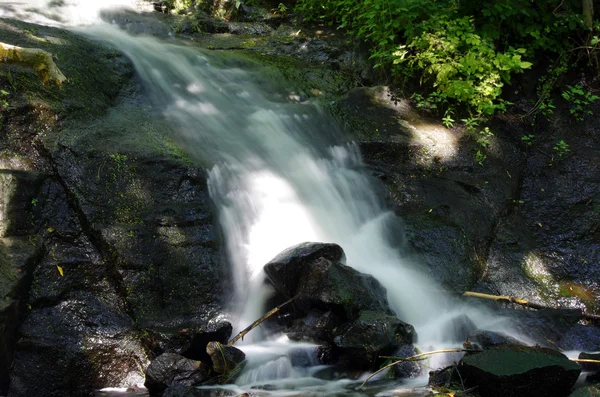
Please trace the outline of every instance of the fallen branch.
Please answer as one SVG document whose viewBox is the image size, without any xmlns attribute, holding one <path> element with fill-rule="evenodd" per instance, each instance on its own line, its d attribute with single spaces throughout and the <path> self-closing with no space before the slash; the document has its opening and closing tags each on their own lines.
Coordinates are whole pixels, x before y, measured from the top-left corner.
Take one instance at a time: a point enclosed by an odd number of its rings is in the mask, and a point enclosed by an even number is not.
<svg viewBox="0 0 600 397">
<path fill-rule="evenodd" d="M 236 343 L 239 339 L 243 339 L 244 336 L 267 319 L 279 311 L 283 307 L 293 301 L 296 298 L 294 297 L 289 300 L 276 307 L 259 319 L 255 321 L 249 326 L 236 335 L 228 344 L 229 347 Z"/>
<path fill-rule="evenodd" d="M 56 65 L 50 53 L 41 49 L 33 48 L 24 48 L 11 45 L 0 42 L 0 62 L 7 63 L 20 64 L 32 67 L 37 73 L 43 84 L 53 83 L 60 87 L 67 79 Z"/>
<path fill-rule="evenodd" d="M 502 296 L 479 293 L 475 292 L 467 291 L 462 294 L 463 296 L 491 300 L 498 302 L 512 303 L 531 308 L 536 309 L 550 309 L 557 310 L 557 308 L 528 301 L 524 299 L 517 298 L 510 296 Z M 593 321 L 600 321 L 600 316 L 598 315 L 582 312 L 580 318 L 583 319 Z"/>
<path fill-rule="evenodd" d="M 585 363 L 600 364 L 600 360 L 586 359 L 577 359 L 573 358 L 569 360 L 578 363 Z"/>
<path fill-rule="evenodd" d="M 482 350 L 464 349 L 445 349 L 443 350 L 439 350 L 423 353 L 416 355 L 400 359 L 389 364 L 381 368 L 372 374 L 361 384 L 359 388 L 361 388 L 372 378 L 383 371 L 389 368 L 406 361 L 416 361 L 420 360 L 424 357 L 435 354 L 446 353 L 475 352 Z"/>
</svg>

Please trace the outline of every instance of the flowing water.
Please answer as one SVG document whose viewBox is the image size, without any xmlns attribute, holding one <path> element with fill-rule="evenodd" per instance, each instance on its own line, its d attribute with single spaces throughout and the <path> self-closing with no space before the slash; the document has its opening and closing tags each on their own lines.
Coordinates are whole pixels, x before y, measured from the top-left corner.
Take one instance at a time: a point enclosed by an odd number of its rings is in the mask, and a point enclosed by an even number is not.
<svg viewBox="0 0 600 397">
<path fill-rule="evenodd" d="M 192 158 L 208 166 L 209 192 L 216 206 L 235 280 L 235 296 L 231 297 L 231 319 L 238 328 L 242 328 L 265 313 L 264 302 L 271 292 L 263 283 L 263 265 L 285 248 L 305 241 L 332 242 L 341 245 L 346 252 L 347 264 L 362 272 L 372 274 L 386 287 L 391 306 L 400 319 L 415 325 L 423 349 L 440 346 L 447 347 L 444 324 L 457 314 L 445 307 L 443 299 L 434 292 L 439 288 L 401 255 L 399 248 L 403 236 L 397 219 L 382 203 L 382 189 L 365 170 L 357 146 L 344 141 L 336 125 L 314 104 L 300 101 L 298 94 L 288 89 L 280 75 L 233 54 L 219 54 L 171 40 L 163 41 L 150 37 L 132 35 L 111 23 L 97 22 L 80 30 L 84 34 L 102 40 L 126 55 L 130 59 L 154 104 L 175 129 L 175 138 Z M 245 390 L 243 386 L 268 383 L 278 390 L 275 394 L 284 395 L 291 390 L 300 390 L 317 395 L 341 393 L 350 381 L 324 381 L 312 376 L 320 369 L 311 358 L 312 346 L 291 344 L 283 338 L 265 341 L 258 330 L 254 330 L 241 348 L 248 353 L 249 364 L 233 389 Z M 54 23 L 68 23 L 24 7 L 19 8 L 17 2 L 13 11 L 22 17 L 30 12 L 34 21 L 46 19 Z M 470 309 L 468 316 L 488 329 L 500 327 L 496 320 Z M 69 3 L 77 23 L 91 21 L 88 13 L 78 13 L 75 5 Z M 307 356 L 301 366 L 294 365 L 294 356 L 300 348 Z"/>
</svg>

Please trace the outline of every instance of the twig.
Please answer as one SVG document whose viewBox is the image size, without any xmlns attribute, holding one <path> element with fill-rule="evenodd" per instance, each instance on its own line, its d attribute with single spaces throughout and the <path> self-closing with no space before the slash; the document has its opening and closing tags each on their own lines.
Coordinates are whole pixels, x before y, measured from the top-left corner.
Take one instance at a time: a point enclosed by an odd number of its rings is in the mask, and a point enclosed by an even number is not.
<svg viewBox="0 0 600 397">
<path fill-rule="evenodd" d="M 255 321 L 235 336 L 228 344 L 229 347 L 236 343 L 239 339 L 243 339 L 244 336 L 267 319 L 279 311 L 283 307 L 293 301 L 296 298 L 294 297 L 280 305 L 276 307 L 270 311 L 262 317 Z"/>
<path fill-rule="evenodd" d="M 443 350 L 439 350 L 423 353 L 405 358 L 400 359 L 385 366 L 381 368 L 372 374 L 363 382 L 359 388 L 361 388 L 372 378 L 383 371 L 393 366 L 406 361 L 414 361 L 423 357 L 430 355 L 442 353 L 448 353 L 467 352 L 480 351 L 482 350 L 468 349 L 470 350 L 464 349 L 445 349 Z"/>
<path fill-rule="evenodd" d="M 557 308 L 528 301 L 524 299 L 518 298 L 511 296 L 502 296 L 486 294 L 468 291 L 463 293 L 463 296 L 472 297 L 483 299 L 492 300 L 500 302 L 514 303 L 523 306 L 535 309 L 551 309 L 556 310 Z M 582 312 L 580 318 L 583 319 L 593 321 L 600 321 L 600 315 L 590 314 L 591 313 Z"/>
<path fill-rule="evenodd" d="M 569 360 L 578 363 L 587 363 L 600 364 L 600 360 L 586 359 L 571 359 Z"/>
</svg>

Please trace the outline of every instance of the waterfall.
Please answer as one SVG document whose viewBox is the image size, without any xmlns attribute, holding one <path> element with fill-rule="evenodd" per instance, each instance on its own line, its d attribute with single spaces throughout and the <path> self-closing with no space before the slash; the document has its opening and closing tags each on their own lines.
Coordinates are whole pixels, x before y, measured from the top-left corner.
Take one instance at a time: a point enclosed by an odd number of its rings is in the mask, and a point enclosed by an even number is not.
<svg viewBox="0 0 600 397">
<path fill-rule="evenodd" d="M 244 71 L 238 66 L 244 63 L 231 54 L 224 57 L 191 47 L 146 37 L 134 37 L 112 25 L 105 24 L 86 29 L 87 33 L 106 41 L 124 53 L 132 62 L 154 104 L 175 127 L 178 141 L 193 158 L 209 166 L 209 191 L 216 205 L 235 279 L 234 311 L 242 315 L 238 324 L 247 324 L 260 316 L 264 309 L 263 265 L 285 248 L 306 241 L 332 242 L 341 245 L 346 252 L 348 265 L 376 277 L 387 289 L 391 306 L 402 319 L 418 326 L 436 314 L 441 301 L 435 294 L 436 286 L 402 258 L 393 241 L 402 238 L 396 223 L 400 221 L 384 207 L 380 196 L 382 191 L 365 171 L 357 145 L 343 142 L 335 124 L 314 105 L 292 101 L 293 94 L 274 81 L 263 85 L 261 70 Z M 279 90 L 266 90 L 274 86 Z"/>
<path fill-rule="evenodd" d="M 276 73 L 266 73 L 263 67 L 237 55 L 202 50 L 175 40 L 163 41 L 152 37 L 134 36 L 109 23 L 103 22 L 81 29 L 82 33 L 105 42 L 126 55 L 132 63 L 157 112 L 161 112 L 173 128 L 174 138 L 190 157 L 207 168 L 209 193 L 215 204 L 234 280 L 231 301 L 231 314 L 237 327 L 241 329 L 264 314 L 264 304 L 271 291 L 264 284 L 262 267 L 279 252 L 293 245 L 308 241 L 337 243 L 345 250 L 348 265 L 361 272 L 373 275 L 386 288 L 390 305 L 399 318 L 414 325 L 423 342 L 443 342 L 442 321 L 448 318 L 438 286 L 402 255 L 400 243 L 403 239 L 401 222 L 383 203 L 384 190 L 365 168 L 357 145 L 346 141 L 334 122 L 316 105 L 298 100 L 298 95 L 287 87 L 282 76 Z M 247 373 L 248 382 L 270 376 L 292 376 L 294 371 L 286 354 L 276 349 L 274 359 L 261 364 L 255 372 Z M 469 312 L 480 325 L 490 320 L 483 313 Z"/>
</svg>

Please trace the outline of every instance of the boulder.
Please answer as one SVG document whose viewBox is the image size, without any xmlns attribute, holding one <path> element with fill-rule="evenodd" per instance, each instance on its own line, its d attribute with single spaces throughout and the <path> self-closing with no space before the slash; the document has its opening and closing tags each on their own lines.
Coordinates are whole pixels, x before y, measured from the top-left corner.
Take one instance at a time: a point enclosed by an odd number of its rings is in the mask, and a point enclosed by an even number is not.
<svg viewBox="0 0 600 397">
<path fill-rule="evenodd" d="M 213 366 L 213 370 L 218 374 L 223 375 L 236 369 L 245 359 L 245 354 L 240 350 L 232 346 L 228 346 L 215 341 L 212 341 L 207 344 L 206 351 L 211 359 Z"/>
<path fill-rule="evenodd" d="M 295 297 L 294 305 L 302 311 L 306 313 L 315 308 L 324 312 L 330 311 L 340 316 L 342 320 L 355 319 L 361 310 L 373 310 L 392 314 L 388 304 L 386 290 L 374 277 L 361 273 L 341 262 L 345 260 L 345 255 L 341 247 L 335 244 L 311 243 L 304 243 L 285 250 L 264 267 L 268 279 L 273 285 L 277 292 L 287 298 Z"/>
<path fill-rule="evenodd" d="M 174 353 L 164 353 L 155 359 L 147 368 L 145 385 L 151 394 L 156 393 L 160 393 L 169 387 L 182 386 L 192 386 L 200 383 L 208 379 L 210 375 L 210 370 L 209 366 L 199 361 L 191 360 Z"/>
<path fill-rule="evenodd" d="M 581 370 L 577 364 L 571 361 L 564 355 L 554 350 L 544 348 L 517 346 L 502 346 L 463 357 L 459 364 L 458 369 L 466 387 L 477 387 L 478 394 L 488 397 L 525 397 L 568 396 L 577 380 Z"/>
<path fill-rule="evenodd" d="M 378 356 L 389 355 L 399 349 L 401 345 L 413 343 L 415 336 L 415 332 L 412 326 L 403 322 L 395 317 L 381 312 L 369 311 L 362 311 L 358 319 L 341 326 L 335 331 L 334 345 L 340 353 L 342 363 L 353 368 L 373 369 L 376 363 L 380 361 Z"/>
<path fill-rule="evenodd" d="M 317 243 L 305 242 L 289 248 L 280 253 L 268 263 L 264 267 L 266 275 L 279 293 L 289 298 L 293 297 L 299 284 L 300 277 L 304 274 L 314 261 L 323 258 L 344 263 L 345 261 L 345 255 L 342 248 L 338 244 Z"/>
</svg>

